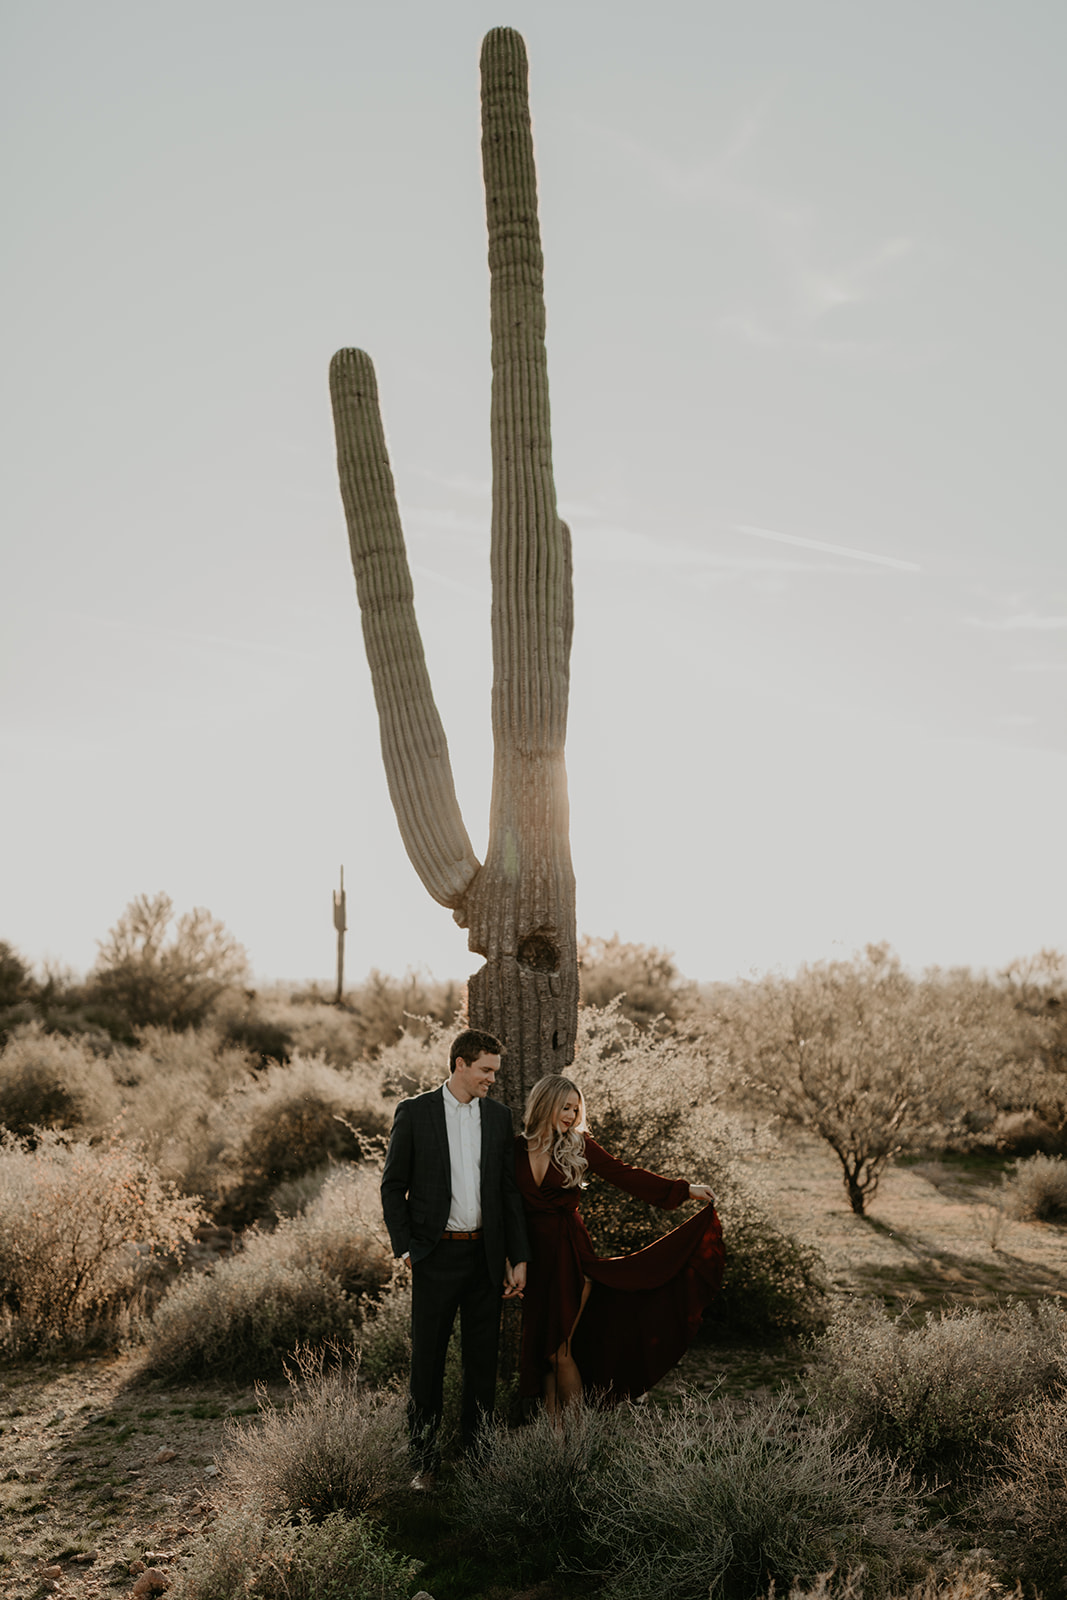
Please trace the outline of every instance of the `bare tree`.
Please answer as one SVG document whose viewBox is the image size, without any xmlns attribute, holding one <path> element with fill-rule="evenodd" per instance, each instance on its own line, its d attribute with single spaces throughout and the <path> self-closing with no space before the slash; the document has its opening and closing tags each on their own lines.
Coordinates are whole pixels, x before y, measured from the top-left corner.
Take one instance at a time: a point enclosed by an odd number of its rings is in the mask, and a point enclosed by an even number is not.
<svg viewBox="0 0 1067 1600">
<path fill-rule="evenodd" d="M 138 895 L 127 907 L 116 924 L 99 944 L 99 956 L 89 982 L 94 995 L 120 1010 L 134 1025 L 158 1025 L 176 1028 L 192 1026 L 202 1021 L 223 991 L 246 980 L 248 968 L 246 952 L 221 923 L 202 907 L 179 916 L 171 931 L 173 904 L 169 896 L 162 892 L 154 896 Z"/>
<path fill-rule="evenodd" d="M 523 40 L 509 28 L 488 33 L 482 47 L 482 146 L 491 276 L 493 504 L 491 536 L 494 766 L 488 849 L 484 865 L 475 856 L 458 807 L 444 732 L 434 701 L 413 606 L 413 593 L 370 359 L 362 350 L 339 350 L 330 371 L 340 480 L 389 787 L 406 850 L 425 887 L 469 932 L 469 947 L 486 961 L 469 982 L 469 1022 L 504 1039 L 508 1052 L 501 1078 L 504 1098 L 516 1109 L 535 1078 L 573 1060 L 577 1021 L 578 987 L 574 881 L 569 848 L 569 815 L 564 756 L 573 611 L 570 536 L 557 513 L 552 467 L 541 248 Z"/>
<path fill-rule="evenodd" d="M 929 972 L 921 978 L 910 977 L 885 945 L 870 945 L 861 960 L 803 966 L 795 978 L 766 977 L 720 997 L 715 1009 L 723 1037 L 746 1081 L 782 1118 L 817 1133 L 838 1156 L 852 1211 L 862 1216 L 886 1168 L 902 1151 L 943 1140 L 961 1127 L 968 1111 L 987 1098 L 1003 1063 L 1014 1049 L 1017 1030 L 1004 992 L 967 974 Z"/>
</svg>

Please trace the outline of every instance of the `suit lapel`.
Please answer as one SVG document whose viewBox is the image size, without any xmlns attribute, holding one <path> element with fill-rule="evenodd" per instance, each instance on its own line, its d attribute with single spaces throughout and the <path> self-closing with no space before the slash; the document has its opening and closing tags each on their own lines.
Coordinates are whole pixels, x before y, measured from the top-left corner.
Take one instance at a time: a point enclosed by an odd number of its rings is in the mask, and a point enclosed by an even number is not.
<svg viewBox="0 0 1067 1600">
<path fill-rule="evenodd" d="M 494 1103 L 486 1098 L 481 1101 L 480 1118 L 481 1122 L 481 1139 L 482 1161 L 484 1166 L 485 1158 L 490 1146 L 497 1141 L 498 1133 L 498 1119 L 489 1108 Z"/>
<path fill-rule="evenodd" d="M 451 1185 L 451 1168 L 443 1096 L 443 1087 L 430 1095 L 430 1118 L 443 1167 L 446 1184 Z"/>
</svg>

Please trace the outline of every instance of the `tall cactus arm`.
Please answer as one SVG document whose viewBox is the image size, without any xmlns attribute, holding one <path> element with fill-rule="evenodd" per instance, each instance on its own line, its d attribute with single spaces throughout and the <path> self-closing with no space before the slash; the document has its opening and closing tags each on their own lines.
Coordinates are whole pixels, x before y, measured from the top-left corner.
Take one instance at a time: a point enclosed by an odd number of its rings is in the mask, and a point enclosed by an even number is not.
<svg viewBox="0 0 1067 1600">
<path fill-rule="evenodd" d="M 568 675 L 574 623 L 573 592 L 573 557 L 571 532 L 567 522 L 560 522 L 563 552 L 564 590 L 564 603 L 562 620 L 564 656 L 568 664 Z"/>
<path fill-rule="evenodd" d="M 459 907 L 479 868 L 458 805 L 444 730 L 433 697 L 413 603 L 413 591 L 379 407 L 372 360 L 361 350 L 347 349 L 336 352 L 330 364 L 330 386 L 336 434 L 338 467 L 365 642 L 379 719 L 381 747 L 390 795 L 408 856 L 428 892 L 440 905 Z"/>
<path fill-rule="evenodd" d="M 573 609 L 570 535 L 557 513 L 552 464 L 543 275 L 525 48 L 520 34 L 500 27 L 487 34 L 482 47 L 482 149 L 489 245 L 492 364 L 491 432 L 493 483 L 491 558 L 492 594 L 494 773 L 486 863 L 468 891 L 464 909 L 471 948 L 487 959 L 468 987 L 470 1015 L 508 1042 L 502 1085 L 513 1107 L 543 1070 L 558 1070 L 573 1059 L 578 991 L 574 879 L 569 850 L 569 811 L 564 758 Z"/>
<path fill-rule="evenodd" d="M 494 679 L 493 702 L 494 736 L 530 749 L 562 749 L 567 717 L 571 607 L 568 537 L 557 513 L 552 461 L 542 256 L 537 207 L 537 188 L 528 100 L 526 51 L 519 33 L 499 27 L 487 34 L 482 47 L 482 150 L 489 244 L 492 353 L 491 439 L 493 466 L 492 550 Z"/>
</svg>

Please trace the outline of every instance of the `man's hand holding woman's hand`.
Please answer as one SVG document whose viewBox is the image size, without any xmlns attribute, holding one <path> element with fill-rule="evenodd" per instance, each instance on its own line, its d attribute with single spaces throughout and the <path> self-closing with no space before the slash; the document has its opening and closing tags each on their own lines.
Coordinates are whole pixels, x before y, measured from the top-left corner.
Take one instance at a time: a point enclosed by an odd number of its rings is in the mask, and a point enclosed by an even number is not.
<svg viewBox="0 0 1067 1600">
<path fill-rule="evenodd" d="M 522 1298 L 526 1283 L 526 1275 L 527 1267 L 525 1262 L 520 1262 L 514 1266 L 507 1260 L 503 1293 L 503 1298 Z"/>
</svg>

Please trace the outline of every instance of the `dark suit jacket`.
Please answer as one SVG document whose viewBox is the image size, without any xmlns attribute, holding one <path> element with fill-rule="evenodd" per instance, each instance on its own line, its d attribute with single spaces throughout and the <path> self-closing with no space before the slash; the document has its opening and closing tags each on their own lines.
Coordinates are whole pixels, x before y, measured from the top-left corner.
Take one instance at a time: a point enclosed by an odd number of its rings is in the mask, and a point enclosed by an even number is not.
<svg viewBox="0 0 1067 1600">
<path fill-rule="evenodd" d="M 433 1251 L 445 1230 L 451 1205 L 450 1163 L 442 1088 L 400 1102 L 397 1108 L 381 1182 L 383 1213 L 396 1257 L 408 1252 L 413 1265 Z M 509 1109 L 499 1102 L 488 1098 L 481 1100 L 481 1201 L 484 1242 L 491 1278 L 503 1282 L 506 1256 L 514 1265 L 529 1258 L 523 1203 L 515 1177 L 513 1127 Z"/>
</svg>

